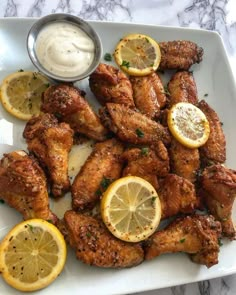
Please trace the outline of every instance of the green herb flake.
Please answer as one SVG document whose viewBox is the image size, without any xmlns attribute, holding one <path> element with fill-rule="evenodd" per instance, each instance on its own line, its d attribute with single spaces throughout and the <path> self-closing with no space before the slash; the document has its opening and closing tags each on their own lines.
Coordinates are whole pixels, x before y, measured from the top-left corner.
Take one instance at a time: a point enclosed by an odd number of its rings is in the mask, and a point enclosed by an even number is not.
<svg viewBox="0 0 236 295">
<path fill-rule="evenodd" d="M 95 193 L 96 196 L 99 197 L 102 195 L 102 192 L 100 188 L 98 189 L 97 190 Z"/>
<path fill-rule="evenodd" d="M 208 95 L 208 93 L 206 93 L 205 92 L 204 97 L 207 97 Z"/>
<path fill-rule="evenodd" d="M 144 135 L 143 131 L 139 128 L 137 128 L 136 131 L 136 133 L 139 138 L 143 138 L 144 136 Z"/>
<path fill-rule="evenodd" d="M 149 43 L 150 43 L 149 39 L 145 37 L 146 42 Z"/>
<path fill-rule="evenodd" d="M 223 126 L 225 124 L 222 122 L 220 122 L 220 125 Z"/>
<path fill-rule="evenodd" d="M 179 240 L 180 243 L 184 243 L 186 239 L 184 238 L 183 238 Z"/>
<path fill-rule="evenodd" d="M 46 83 L 45 86 L 46 87 L 48 88 L 50 85 L 50 83 Z"/>
<path fill-rule="evenodd" d="M 31 231 L 33 232 L 33 228 L 34 229 L 32 225 L 31 224 L 27 224 Z"/>
<path fill-rule="evenodd" d="M 141 155 L 145 156 L 148 155 L 149 149 L 148 147 L 144 147 L 142 148 L 141 149 Z"/>
<path fill-rule="evenodd" d="M 104 177 L 103 178 L 100 185 L 101 185 L 101 186 L 105 191 L 107 189 L 111 182 L 111 179 Z"/>
<path fill-rule="evenodd" d="M 6 202 L 2 199 L 0 199 L 0 204 L 4 204 Z"/>
<path fill-rule="evenodd" d="M 129 68 L 130 67 L 130 63 L 127 61 L 123 60 L 121 66 Z"/>
<path fill-rule="evenodd" d="M 33 73 L 33 80 L 36 80 L 37 78 L 37 73 Z"/>
<path fill-rule="evenodd" d="M 112 61 L 112 55 L 109 53 L 105 53 L 104 58 L 105 61 Z"/>
<path fill-rule="evenodd" d="M 52 224 L 53 224 L 53 222 L 51 219 L 47 220 L 47 222 L 48 222 Z"/>
<path fill-rule="evenodd" d="M 219 238 L 218 239 L 218 244 L 220 247 L 223 246 L 222 240 Z"/>
<path fill-rule="evenodd" d="M 87 232 L 86 235 L 89 239 L 91 237 L 91 233 L 89 232 Z"/>
<path fill-rule="evenodd" d="M 152 204 L 154 204 L 154 203 L 157 198 L 156 196 L 153 196 L 151 199 Z"/>
<path fill-rule="evenodd" d="M 170 93 L 168 89 L 168 88 L 167 84 L 165 87 L 164 85 L 164 89 L 163 93 L 169 96 L 170 96 Z"/>
<path fill-rule="evenodd" d="M 18 72 L 24 72 L 24 70 L 23 69 L 19 69 Z"/>
</svg>

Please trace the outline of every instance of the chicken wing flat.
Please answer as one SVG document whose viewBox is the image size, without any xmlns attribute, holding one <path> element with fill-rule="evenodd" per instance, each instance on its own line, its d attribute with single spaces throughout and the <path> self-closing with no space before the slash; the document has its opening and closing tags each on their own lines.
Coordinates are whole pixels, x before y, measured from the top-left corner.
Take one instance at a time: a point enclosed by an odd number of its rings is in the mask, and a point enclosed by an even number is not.
<svg viewBox="0 0 236 295">
<path fill-rule="evenodd" d="M 197 149 L 190 149 L 184 146 L 172 137 L 171 144 L 169 150 L 170 164 L 171 168 L 171 172 L 189 180 L 189 181 L 193 183 L 196 181 L 198 170 L 199 172 L 200 165 L 200 161 L 199 150 Z"/>
<path fill-rule="evenodd" d="M 213 216 L 203 215 L 191 215 L 193 216 L 180 217 L 173 222 L 166 228 L 153 234 L 149 239 L 145 251 L 145 259 L 149 260 L 166 253 L 184 252 L 189 253 L 192 260 L 197 263 L 206 265 L 208 268 L 218 263 L 219 244 L 218 241 L 221 235 L 221 227 L 220 222 L 216 221 Z"/>
<path fill-rule="evenodd" d="M 163 180 L 159 181 L 160 187 L 158 191 L 159 198 L 161 203 L 162 213 L 161 218 L 164 219 L 175 215 L 181 213 L 193 213 L 194 209 L 198 207 L 199 201 L 196 195 L 195 188 L 193 184 L 185 178 L 178 176 L 174 174 L 168 174 Z"/>
<path fill-rule="evenodd" d="M 0 197 L 10 206 L 14 208 L 24 216 L 22 217 L 26 220 L 34 218 L 41 218 L 45 220 L 49 220 L 56 224 L 58 218 L 49 210 L 49 200 L 47 190 L 47 186 L 45 174 L 36 161 L 36 160 L 30 157 L 23 151 L 14 151 L 3 156 L 0 163 Z"/>
<path fill-rule="evenodd" d="M 168 84 L 168 89 L 170 94 L 168 103 L 170 107 L 177 103 L 182 102 L 186 102 L 191 103 L 195 105 L 198 103 L 197 87 L 196 86 L 194 78 L 192 73 L 187 71 L 180 71 L 176 73 L 172 76 L 172 77 Z"/>
<path fill-rule="evenodd" d="M 84 98 L 81 91 L 72 85 L 62 84 L 54 85 L 47 88 L 43 95 L 42 102 L 41 110 L 46 113 L 50 113 L 55 115 L 57 117 L 62 121 L 68 123 L 73 130 L 82 134 L 90 138 L 98 141 L 102 141 L 106 139 L 107 131 L 101 123 L 99 118 L 92 109 L 88 102 Z"/>
<path fill-rule="evenodd" d="M 167 128 L 163 127 L 159 122 L 154 121 L 142 114 L 136 111 L 131 109 L 124 105 L 112 103 L 107 103 L 105 108 L 100 109 L 100 116 L 102 121 L 104 125 L 117 135 L 120 140 L 131 143 L 138 144 L 152 144 L 161 140 L 167 145 L 170 141 L 170 136 Z"/>
<path fill-rule="evenodd" d="M 220 164 L 216 164 L 218 165 L 213 165 L 204 169 L 202 176 L 202 187 L 204 191 L 201 195 L 203 197 L 206 204 L 210 212 L 215 218 L 221 222 L 223 235 L 231 239 L 236 239 L 236 232 L 233 224 L 232 217 L 232 209 L 234 201 L 236 194 L 236 171 L 227 168 Z"/>
<path fill-rule="evenodd" d="M 99 199 L 102 193 L 107 187 L 110 183 L 121 176 L 122 168 L 122 163 L 120 159 L 124 149 L 122 144 L 115 139 L 111 139 L 100 143 L 96 143 L 93 151 L 84 164 L 74 180 L 72 187 L 72 201 L 73 209 L 78 210 L 88 209 L 92 208 Z"/>
<path fill-rule="evenodd" d="M 160 114 L 160 110 L 165 106 L 166 102 L 166 97 L 164 87 L 160 78 L 156 73 L 149 74 L 151 75 L 140 77 L 129 77 L 133 88 L 133 95 L 135 104 L 138 109 L 144 114 L 148 117 L 152 119 L 158 118 Z"/>
<path fill-rule="evenodd" d="M 52 192 L 53 196 L 58 197 L 69 190 L 70 186 L 70 182 L 68 176 L 68 156 L 72 146 L 73 142 L 73 136 L 74 132 L 67 123 L 58 123 L 58 120 L 51 114 L 43 114 L 28 121 L 26 125 L 24 130 L 23 135 L 26 139 L 28 146 L 28 150 L 34 154 L 38 159 L 40 163 L 46 170 L 51 182 L 52 186 Z"/>
<path fill-rule="evenodd" d="M 134 266 L 140 264 L 144 258 L 143 250 L 139 244 L 127 243 L 116 238 L 110 233 L 102 222 L 92 217 L 77 213 L 73 211 L 67 211 L 64 216 L 64 223 L 67 231 L 65 238 L 76 251 L 77 258 L 87 264 L 107 268 L 124 268 Z"/>
<path fill-rule="evenodd" d="M 198 106 L 206 116 L 209 122 L 210 128 L 210 134 L 208 139 L 206 143 L 199 149 L 200 151 L 201 160 L 204 166 L 208 166 L 212 164 L 223 163 L 226 161 L 226 142 L 225 137 L 221 123 L 219 118 L 216 112 L 208 105 L 206 101 L 203 100 L 199 102 Z"/>
<path fill-rule="evenodd" d="M 94 72 L 90 75 L 89 82 L 90 88 L 93 93 L 99 102 L 103 105 L 108 102 L 119 103 L 123 104 L 127 106 L 134 107 L 133 94 L 132 87 L 130 82 L 126 75 L 121 71 L 113 66 L 101 63 Z"/>
<path fill-rule="evenodd" d="M 200 63 L 202 61 L 203 53 L 203 48 L 199 47 L 196 43 L 190 41 L 184 40 L 177 40 L 179 41 L 159 42 L 159 44 L 161 52 L 161 61 L 159 67 L 159 69 L 163 70 L 167 69 L 188 70 L 192 65 L 196 63 Z"/>
<path fill-rule="evenodd" d="M 163 143 L 160 141 L 154 146 L 150 147 L 136 148 L 132 148 L 125 151 L 122 156 L 127 163 L 127 164 L 123 171 L 123 176 L 131 175 L 134 176 L 138 176 L 143 178 L 150 182 L 154 187 L 157 190 L 159 187 L 157 176 L 163 177 L 167 175 L 169 171 L 169 159 L 167 150 Z"/>
</svg>

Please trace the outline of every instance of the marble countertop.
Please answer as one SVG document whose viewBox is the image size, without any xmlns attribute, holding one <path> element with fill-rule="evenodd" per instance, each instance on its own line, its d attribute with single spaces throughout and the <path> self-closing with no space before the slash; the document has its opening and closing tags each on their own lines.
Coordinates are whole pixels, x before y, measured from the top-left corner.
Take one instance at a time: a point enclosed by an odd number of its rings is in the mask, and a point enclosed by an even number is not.
<svg viewBox="0 0 236 295">
<path fill-rule="evenodd" d="M 57 13 L 62 12 L 77 15 L 87 20 L 92 20 L 126 22 L 150 24 L 198 28 L 217 31 L 223 38 L 235 79 L 236 77 L 236 1 L 232 0 L 148 0 L 83 0 L 79 1 L 75 0 L 52 0 L 48 1 L 42 0 L 0 0 L 0 17 L 40 17 L 52 13 Z M 236 274 L 229 276 L 185 285 L 139 293 L 143 295 L 183 295 L 187 294 L 196 295 L 219 295 L 231 295 L 236 294 Z"/>
</svg>

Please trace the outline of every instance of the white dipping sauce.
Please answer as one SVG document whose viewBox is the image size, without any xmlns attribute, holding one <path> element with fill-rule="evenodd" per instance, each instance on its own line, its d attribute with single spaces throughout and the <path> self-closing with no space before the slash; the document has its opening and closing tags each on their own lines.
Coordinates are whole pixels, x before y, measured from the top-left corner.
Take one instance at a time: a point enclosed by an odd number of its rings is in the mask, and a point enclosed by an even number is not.
<svg viewBox="0 0 236 295">
<path fill-rule="evenodd" d="M 95 49 L 94 43 L 92 39 L 82 30 L 77 26 L 73 24 L 61 21 L 47 25 L 42 30 L 39 34 L 36 40 L 36 53 L 39 60 L 43 67 L 47 69 L 50 72 L 59 76 L 66 77 L 74 77 L 81 74 L 85 72 L 93 62 Z"/>
</svg>

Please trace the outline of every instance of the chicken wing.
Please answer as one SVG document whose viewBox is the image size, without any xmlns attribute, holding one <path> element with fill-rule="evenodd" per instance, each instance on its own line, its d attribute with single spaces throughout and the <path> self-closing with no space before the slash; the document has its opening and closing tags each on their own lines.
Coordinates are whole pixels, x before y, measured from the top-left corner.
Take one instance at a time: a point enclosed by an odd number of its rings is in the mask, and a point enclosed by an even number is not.
<svg viewBox="0 0 236 295">
<path fill-rule="evenodd" d="M 185 178 L 178 176 L 174 174 L 168 174 L 163 180 L 159 181 L 160 187 L 158 191 L 159 198 L 161 203 L 162 213 L 161 218 L 164 219 L 175 215 L 181 213 L 193 213 L 194 209 L 198 207 L 199 201 L 196 195 L 195 188 L 193 184 Z"/>
<path fill-rule="evenodd" d="M 46 113 L 50 113 L 55 115 L 60 120 L 69 124 L 74 131 L 85 135 L 90 138 L 98 141 L 102 141 L 106 139 L 107 131 L 101 123 L 99 118 L 92 109 L 91 107 L 82 95 L 83 93 L 78 89 L 71 85 L 63 84 L 59 84 L 57 85 L 53 85 L 47 88 L 43 95 L 42 102 L 41 110 Z"/>
<path fill-rule="evenodd" d="M 76 251 L 77 258 L 87 264 L 107 268 L 124 268 L 134 266 L 139 264 L 143 261 L 144 255 L 142 248 L 139 244 L 129 243 L 120 240 L 116 238 L 107 230 L 102 222 L 92 217 L 77 213 L 73 211 L 67 211 L 64 216 L 64 222 L 66 233 L 65 238 Z"/>
<path fill-rule="evenodd" d="M 212 164 L 223 163 L 226 161 L 226 142 L 225 137 L 221 123 L 219 118 L 217 114 L 206 102 L 206 101 L 203 100 L 199 102 L 198 106 L 203 112 L 206 116 L 209 122 L 210 128 L 210 133 L 209 137 L 207 141 L 199 150 L 200 150 L 200 154 L 201 160 L 204 166 L 208 166 Z"/>
<path fill-rule="evenodd" d="M 167 69 L 188 70 L 192 65 L 196 63 L 200 63 L 202 61 L 203 53 L 204 53 L 203 48 L 199 47 L 196 43 L 190 41 L 184 40 L 179 40 L 177 41 L 159 42 L 159 44 L 161 52 L 161 61 L 159 67 L 159 69 L 163 70 Z"/>
<path fill-rule="evenodd" d="M 163 127 L 159 122 L 154 121 L 142 114 L 136 111 L 131 109 L 124 105 L 112 103 L 107 103 L 105 108 L 100 109 L 100 116 L 103 123 L 108 128 L 117 135 L 120 140 L 136 144 L 152 144 L 161 140 L 167 145 L 170 141 L 170 136 L 167 128 Z"/>
<path fill-rule="evenodd" d="M 190 254 L 191 259 L 195 262 L 201 264 L 206 265 L 208 268 L 218 263 L 219 244 L 218 241 L 221 235 L 221 227 L 220 222 L 214 220 L 213 216 L 201 215 L 193 215 L 191 216 L 181 217 L 173 222 L 166 228 L 153 234 L 149 239 L 145 251 L 145 259 L 149 260 L 162 254 L 167 253 L 185 252 Z"/>
<path fill-rule="evenodd" d="M 91 75 L 89 79 L 89 83 L 91 90 L 99 102 L 103 105 L 108 102 L 119 103 L 123 104 L 127 106 L 134 107 L 133 94 L 132 87 L 130 82 L 126 75 L 121 71 L 113 66 L 101 63 L 97 68 Z"/>
<path fill-rule="evenodd" d="M 236 194 L 236 171 L 227 168 L 220 164 L 216 164 L 218 165 L 213 165 L 204 169 L 202 176 L 202 182 L 201 182 L 203 190 L 201 194 L 210 212 L 215 218 L 221 222 L 222 226 L 222 234 L 230 239 L 236 239 L 236 232 L 233 223 L 231 215 L 232 215 L 232 209 L 234 201 Z"/>
<path fill-rule="evenodd" d="M 102 193 L 107 187 L 111 182 L 120 177 L 122 170 L 122 163 L 120 158 L 122 154 L 124 149 L 122 144 L 115 139 L 111 139 L 100 143 L 96 143 L 93 151 L 84 164 L 74 180 L 72 187 L 72 201 L 73 209 L 77 210 L 81 210 L 89 208 L 92 208 L 99 199 Z"/>
<path fill-rule="evenodd" d="M 34 154 L 38 159 L 40 163 L 46 170 L 52 185 L 52 192 L 53 196 L 58 197 L 69 190 L 70 186 L 68 175 L 68 156 L 72 146 L 73 142 L 73 136 L 74 132 L 67 123 L 58 123 L 58 120 L 51 114 L 44 114 L 37 117 L 34 117 L 30 120 L 27 123 L 24 130 L 23 135 L 26 139 L 28 146 L 28 150 Z"/>
<path fill-rule="evenodd" d="M 198 103 L 197 87 L 196 86 L 194 78 L 192 73 L 187 71 L 180 71 L 176 73 L 175 73 L 172 77 L 168 84 L 168 89 L 170 94 L 169 97 L 169 103 L 168 101 L 169 107 L 170 107 L 177 103 L 182 102 L 186 102 L 191 103 L 195 105 Z"/>
<path fill-rule="evenodd" d="M 160 78 L 156 73 L 149 74 L 151 75 L 140 77 L 129 77 L 133 88 L 133 95 L 135 104 L 138 109 L 144 114 L 148 117 L 152 119 L 158 118 L 160 114 L 160 110 L 165 106 L 166 102 L 166 97 L 164 88 L 162 82 Z"/>
<path fill-rule="evenodd" d="M 24 219 L 26 220 L 34 218 L 40 218 L 51 221 L 55 224 L 57 221 L 57 217 L 53 214 L 49 208 L 49 200 L 47 190 L 47 186 L 45 174 L 36 161 L 36 160 L 30 157 L 23 151 L 14 151 L 3 156 L 0 163 L 0 197 L 10 206 L 14 208 L 22 214 Z"/>
</svg>

